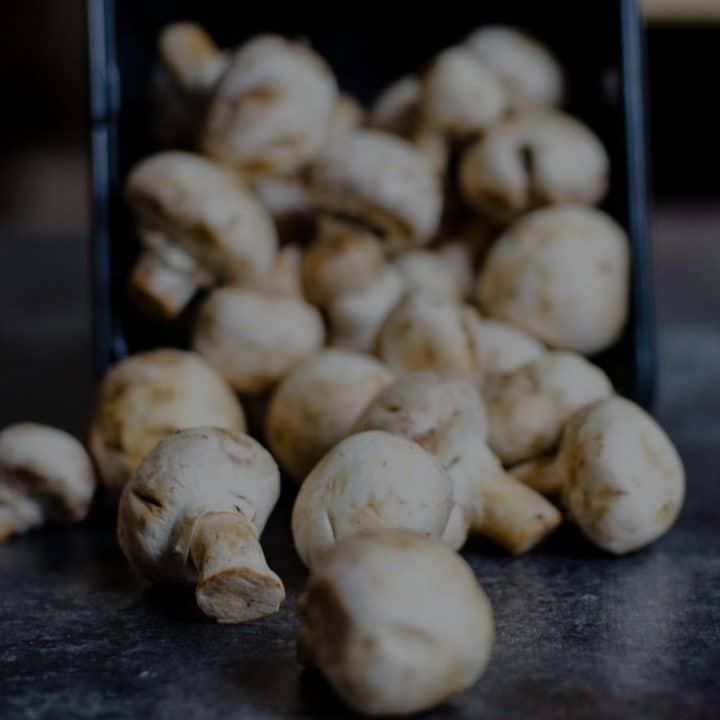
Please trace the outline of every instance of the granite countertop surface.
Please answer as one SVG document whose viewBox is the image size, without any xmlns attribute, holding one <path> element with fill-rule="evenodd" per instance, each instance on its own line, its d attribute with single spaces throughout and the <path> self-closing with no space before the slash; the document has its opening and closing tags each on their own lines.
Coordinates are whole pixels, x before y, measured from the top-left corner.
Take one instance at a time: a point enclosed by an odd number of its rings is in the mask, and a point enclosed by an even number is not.
<svg viewBox="0 0 720 720">
<path fill-rule="evenodd" d="M 497 623 L 497 642 L 488 672 L 473 689 L 423 717 L 428 718 L 476 718 L 701 720 L 720 718 L 720 287 L 720 214 L 700 207 L 663 207 L 656 213 L 655 252 L 661 370 L 657 414 L 679 447 L 688 471 L 688 497 L 677 527 L 653 548 L 626 558 L 613 558 L 593 550 L 572 527 L 565 528 L 529 556 L 511 559 L 475 540 L 463 552 L 492 599 Z M 0 547 L 0 718 L 123 718 L 203 720 L 207 718 L 339 718 L 351 716 L 316 675 L 302 671 L 295 659 L 293 605 L 306 577 L 288 536 L 290 498 L 284 497 L 264 537 L 270 564 L 284 578 L 289 596 L 278 615 L 243 626 L 218 626 L 197 613 L 190 590 L 146 590 L 132 577 L 100 512 L 86 525 L 68 531 L 52 530 L 13 540 Z M 81 434 L 87 421 L 91 398 L 86 279 L 80 260 L 82 244 L 78 238 L 2 238 L 0 250 L 0 424 L 24 418 L 52 422 Z"/>
</svg>

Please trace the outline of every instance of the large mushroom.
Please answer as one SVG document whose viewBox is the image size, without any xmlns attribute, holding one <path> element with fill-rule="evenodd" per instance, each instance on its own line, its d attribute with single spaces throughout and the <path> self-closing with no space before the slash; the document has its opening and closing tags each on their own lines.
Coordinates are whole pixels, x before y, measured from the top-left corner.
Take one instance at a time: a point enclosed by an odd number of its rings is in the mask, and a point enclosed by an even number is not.
<svg viewBox="0 0 720 720">
<path fill-rule="evenodd" d="M 682 462 L 670 439 L 652 418 L 632 402 L 620 397 L 613 397 L 597 401 L 575 414 L 566 425 L 559 451 L 554 459 L 528 463 L 518 475 L 524 482 L 548 492 L 559 492 L 570 516 L 592 542 L 601 548 L 618 555 L 635 551 L 655 541 L 673 525 L 682 506 L 685 489 L 685 477 Z"/>
<path fill-rule="evenodd" d="M 593 354 L 607 348 L 617 340 L 624 326 L 628 310 L 629 288 L 629 246 L 626 234 L 612 219 L 600 211 L 588 208 L 561 208 L 541 210 L 529 215 L 510 228 L 490 250 L 478 283 L 478 297 L 485 311 L 494 318 L 508 322 L 553 346 L 586 354 Z"/>
<path fill-rule="evenodd" d="M 236 52 L 217 88 L 209 109 L 204 133 L 203 148 L 209 155 L 249 176 L 269 174 L 287 175 L 294 172 L 315 158 L 325 142 L 337 96 L 337 84 L 328 64 L 305 43 L 291 41 L 276 35 L 261 35 L 250 40 Z"/>
<path fill-rule="evenodd" d="M 135 297 L 150 312 L 170 319 L 183 310 L 198 289 L 220 283 L 251 284 L 270 271 L 275 257 L 277 240 L 274 226 L 266 211 L 237 177 L 210 160 L 186 152 L 170 151 L 149 156 L 133 168 L 126 182 L 126 197 L 137 218 L 144 250 L 132 273 L 130 285 Z"/>
<path fill-rule="evenodd" d="M 166 435 L 180 429 L 199 426 L 213 426 L 235 431 L 245 431 L 245 417 L 241 406 L 229 385 L 197 354 L 171 349 L 160 349 L 142 353 L 126 358 L 110 369 L 101 382 L 89 436 L 89 446 L 104 485 L 114 492 L 119 492 L 145 455 Z"/>
<path fill-rule="evenodd" d="M 10 536 L 43 526 L 47 522 L 72 523 L 84 519 L 89 510 L 96 484 L 92 463 L 84 448 L 74 437 L 60 430 L 33 423 L 18 423 L 9 426 L 0 432 L 0 544 Z"/>
<path fill-rule="evenodd" d="M 284 588 L 280 579 L 268 566 L 258 539 L 279 496 L 280 482 L 277 465 L 260 444 L 246 434 L 213 428 L 191 428 L 171 435 L 162 440 L 142 462 L 124 489 L 119 506 L 117 532 L 119 544 L 131 566 L 140 576 L 152 581 L 195 585 L 197 603 L 204 613 L 223 623 L 237 623 L 259 618 L 277 611 L 284 597 Z"/>
<path fill-rule="evenodd" d="M 298 656 L 301 663 L 319 669 L 342 699 L 356 711 L 368 715 L 400 715 L 424 711 L 474 684 L 487 667 L 494 638 L 494 625 L 491 605 L 469 566 L 445 544 L 405 531 L 385 531 L 355 536 L 337 544 L 314 569 L 306 590 L 296 606 L 302 621 L 298 634 Z"/>
<path fill-rule="evenodd" d="M 381 431 L 369 431 L 352 435 L 333 447 L 313 469 L 303 483 L 298 493 L 292 513 L 292 530 L 295 547 L 300 557 L 308 567 L 313 568 L 328 549 L 338 541 L 361 532 L 382 529 L 403 528 L 441 539 L 446 532 L 455 508 L 452 482 L 449 476 L 433 457 L 415 442 Z"/>
<path fill-rule="evenodd" d="M 359 353 L 337 349 L 326 349 L 313 358 L 307 360 L 290 372 L 274 391 L 266 417 L 266 437 L 271 450 L 286 473 L 298 482 L 302 482 L 312 468 L 330 448 L 348 435 L 353 425 L 377 392 L 392 380 L 392 374 L 385 366 L 372 357 Z"/>
<path fill-rule="evenodd" d="M 193 336 L 193 347 L 240 393 L 258 393 L 270 389 L 297 365 L 316 354 L 324 344 L 324 328 L 321 313 L 301 299 L 228 286 L 213 291 L 204 302 L 198 313 Z"/>
<path fill-rule="evenodd" d="M 534 110 L 517 114 L 489 129 L 487 133 L 464 151 L 459 168 L 459 183 L 462 194 L 468 205 L 500 224 L 507 224 L 522 214 L 540 207 L 563 205 L 595 205 L 605 196 L 609 177 L 609 160 L 603 145 L 593 132 L 577 119 L 556 111 Z"/>
</svg>

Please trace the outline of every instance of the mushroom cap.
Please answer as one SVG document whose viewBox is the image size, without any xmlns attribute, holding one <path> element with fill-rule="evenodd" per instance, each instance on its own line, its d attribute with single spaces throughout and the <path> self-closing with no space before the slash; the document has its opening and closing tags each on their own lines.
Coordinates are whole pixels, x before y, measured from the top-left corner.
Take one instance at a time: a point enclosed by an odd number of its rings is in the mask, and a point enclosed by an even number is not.
<svg viewBox="0 0 720 720">
<path fill-rule="evenodd" d="M 292 173 L 313 159 L 321 149 L 326 138 L 333 108 L 337 98 L 337 83 L 327 63 L 306 44 L 287 40 L 276 35 L 261 35 L 250 40 L 236 52 L 217 88 L 208 112 L 203 145 L 208 154 L 248 175 Z"/>
<path fill-rule="evenodd" d="M 252 189 L 261 204 L 273 219 L 279 223 L 292 218 L 309 218 L 313 210 L 312 202 L 307 187 L 302 180 L 296 177 L 282 177 L 270 175 L 264 175 L 253 179 Z"/>
<path fill-rule="evenodd" d="M 370 122 L 371 126 L 388 132 L 407 137 L 413 134 L 417 128 L 422 92 L 422 84 L 419 78 L 411 74 L 400 78 L 384 89 L 376 99 L 370 112 Z"/>
<path fill-rule="evenodd" d="M 612 385 L 603 371 L 577 354 L 562 352 L 547 352 L 532 362 L 507 373 L 490 376 L 485 383 L 484 396 L 489 425 L 488 444 L 505 465 L 512 465 L 539 456 L 556 446 L 566 423 L 574 413 L 586 405 L 612 394 Z"/>
<path fill-rule="evenodd" d="M 126 182 L 127 198 L 142 228 L 160 234 L 168 245 L 177 247 L 198 267 L 204 269 L 219 282 L 250 282 L 267 273 L 273 265 L 277 244 L 276 230 L 268 214 L 240 179 L 210 160 L 186 152 L 169 151 L 155 154 L 143 160 L 133 168 Z"/>
<path fill-rule="evenodd" d="M 404 283 L 406 292 L 412 292 L 420 290 L 426 290 L 460 300 L 464 294 L 464 286 L 458 282 L 458 276 L 450 262 L 437 252 L 428 250 L 412 250 L 399 255 L 393 262 L 394 267 L 399 271 Z"/>
<path fill-rule="evenodd" d="M 421 108 L 423 127 L 433 128 L 452 136 L 463 136 L 485 130 L 503 116 L 507 108 L 506 93 L 500 81 L 490 67 L 479 60 L 474 53 L 464 47 L 451 47 L 436 56 L 423 80 Z"/>
<path fill-rule="evenodd" d="M 440 220 L 443 200 L 440 179 L 431 162 L 411 144 L 400 138 L 381 131 L 360 130 L 347 136 L 344 142 L 330 145 L 313 166 L 312 181 L 318 204 L 329 211 L 344 213 L 374 226 L 386 235 L 390 244 L 402 247 L 410 247 L 425 244 L 436 233 Z"/>
<path fill-rule="evenodd" d="M 452 481 L 433 457 L 416 443 L 396 435 L 380 431 L 370 431 L 352 435 L 333 447 L 313 469 L 303 483 L 298 493 L 292 513 L 292 530 L 295 547 L 304 564 L 312 568 L 335 542 L 363 531 L 387 528 L 406 528 L 427 535 L 440 538 L 446 529 L 454 505 Z"/>
<path fill-rule="evenodd" d="M 562 68 L 550 50 L 536 39 L 512 27 L 500 26 L 485 26 L 472 33 L 465 41 L 465 46 L 480 60 L 491 68 L 503 83 L 512 109 L 516 110 L 530 106 L 556 106 L 562 103 L 564 91 L 564 77 Z"/>
<path fill-rule="evenodd" d="M 378 393 L 355 425 L 354 432 L 381 430 L 402 436 L 417 443 L 430 453 L 437 453 L 437 443 L 447 425 L 458 423 L 472 423 L 476 429 L 478 440 L 484 440 L 487 433 L 487 421 L 483 401 L 473 384 L 465 379 L 433 372 L 419 372 L 399 378 Z"/>
<path fill-rule="evenodd" d="M 525 212 L 544 206 L 567 205 L 594 205 L 604 197 L 608 186 L 609 162 L 607 152 L 595 134 L 578 120 L 557 111 L 547 110 L 532 110 L 515 115 L 489 129 L 486 135 L 467 148 L 462 156 L 459 172 L 459 184 L 464 200 L 473 208 L 487 215 L 500 224 L 506 224 Z"/>
<path fill-rule="evenodd" d="M 188 558 L 195 522 L 204 514 L 218 512 L 240 513 L 250 520 L 260 534 L 279 496 L 280 486 L 279 470 L 271 455 L 256 441 L 243 433 L 218 428 L 198 427 L 183 430 L 166 436 L 143 460 L 125 487 L 121 497 L 118 513 L 117 535 L 120 546 L 133 569 L 140 575 L 152 581 L 190 583 L 196 582 L 196 570 Z"/>
<path fill-rule="evenodd" d="M 627 316 L 629 289 L 629 248 L 626 234 L 612 219 L 598 210 L 572 207 L 538 211 L 519 221 L 502 236 L 490 251 L 478 283 L 478 298 L 489 315 L 513 324 L 553 346 L 592 355 L 610 346 L 622 332 Z"/>
<path fill-rule="evenodd" d="M 158 41 L 158 51 L 164 66 L 175 82 L 186 92 L 204 94 L 210 91 L 215 85 L 226 68 L 228 60 L 225 54 L 218 49 L 212 39 L 204 29 L 192 22 L 176 22 L 168 25 L 161 32 Z"/>
<path fill-rule="evenodd" d="M 348 435 L 358 418 L 380 389 L 392 381 L 392 374 L 384 365 L 370 356 L 339 349 L 327 349 L 292 370 L 277 387 L 271 400 L 266 419 L 266 435 L 269 446 L 286 473 L 300 483 L 312 468 L 329 449 Z"/>
<path fill-rule="evenodd" d="M 98 467 L 103 483 L 112 489 L 120 490 L 145 455 L 166 435 L 186 427 L 209 426 L 225 428 L 232 431 L 245 431 L 245 420 L 242 407 L 228 384 L 197 354 L 171 349 L 159 349 L 128 357 L 109 370 L 100 383 L 89 439 L 89 447 Z"/>
<path fill-rule="evenodd" d="M 674 524 L 683 503 L 685 488 L 685 475 L 681 459 L 669 438 L 652 417 L 630 401 L 619 397 L 612 397 L 595 403 L 577 413 L 566 426 L 558 459 L 564 475 L 563 500 L 570 514 L 590 540 L 601 548 L 616 554 L 632 552 L 656 540 Z"/>
<path fill-rule="evenodd" d="M 337 544 L 314 569 L 307 590 L 297 606 L 303 621 L 297 641 L 300 657 L 318 668 L 345 702 L 359 712 L 371 715 L 406 714 L 428 709 L 454 693 L 467 689 L 481 676 L 487 666 L 494 639 L 494 625 L 491 604 L 465 561 L 444 544 L 400 529 L 353 536 Z"/>
<path fill-rule="evenodd" d="M 320 350 L 324 343 L 324 327 L 322 317 L 316 309 L 301 299 L 226 286 L 212 292 L 204 302 L 198 314 L 193 335 L 193 347 L 240 393 L 257 393 L 269 389 L 285 376 L 291 369 Z"/>
<path fill-rule="evenodd" d="M 463 375 L 473 374 L 475 367 L 475 361 L 471 325 L 474 312 L 454 299 L 441 293 L 424 290 L 408 293 L 389 315 L 382 327 L 378 340 L 378 355 L 397 374 L 404 374 L 426 370 L 434 370 Z"/>
<path fill-rule="evenodd" d="M 331 345 L 369 353 L 374 352 L 381 327 L 404 293 L 404 284 L 400 274 L 394 266 L 381 267 L 371 283 L 363 289 L 340 294 L 328 305 L 327 312 L 332 332 Z"/>
<path fill-rule="evenodd" d="M 40 524 L 45 520 L 67 523 L 81 520 L 88 514 L 95 488 L 95 476 L 91 460 L 83 447 L 74 437 L 60 430 L 33 423 L 18 423 L 8 426 L 0 432 L 0 543 L 9 534 Z"/>
<path fill-rule="evenodd" d="M 282 246 L 278 251 L 274 264 L 269 273 L 259 280 L 254 287 L 262 292 L 300 299 L 303 297 L 301 274 L 303 255 L 303 249 L 297 244 L 291 243 Z"/>
<path fill-rule="evenodd" d="M 481 372 L 485 375 L 510 372 L 539 358 L 546 350 L 542 343 L 511 325 L 500 321 L 484 318 L 478 318 L 476 322 L 470 323 L 474 339 L 475 356 Z"/>
<path fill-rule="evenodd" d="M 319 306 L 324 306 L 340 295 L 364 290 L 372 283 L 383 266 L 385 261 L 383 249 L 379 239 L 366 229 L 329 217 L 320 217 L 318 221 L 317 234 L 303 258 L 302 275 L 304 292 L 309 301 Z"/>
</svg>

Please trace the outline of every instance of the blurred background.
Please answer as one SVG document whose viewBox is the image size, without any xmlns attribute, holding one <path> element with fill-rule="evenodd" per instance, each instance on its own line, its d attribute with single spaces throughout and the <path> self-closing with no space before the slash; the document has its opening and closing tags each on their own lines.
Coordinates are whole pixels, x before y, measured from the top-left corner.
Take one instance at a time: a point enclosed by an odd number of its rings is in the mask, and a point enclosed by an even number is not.
<svg viewBox="0 0 720 720">
<path fill-rule="evenodd" d="M 0 75 L 6 103 L 1 115 L 0 216 L 0 426 L 18 418 L 18 408 L 33 419 L 57 423 L 77 432 L 84 426 L 91 395 L 89 341 L 90 325 L 87 241 L 89 224 L 85 17 L 83 0 L 31 0 L 3 3 L 0 13 Z M 648 23 L 648 39 L 652 172 L 655 204 L 654 231 L 659 318 L 666 329 L 661 336 L 663 346 L 670 342 L 667 328 L 682 324 L 681 332 L 692 332 L 692 323 L 720 317 L 720 293 L 710 275 L 697 277 L 687 257 L 702 257 L 702 265 L 720 269 L 719 242 L 713 242 L 720 234 L 720 184 L 718 177 L 720 110 L 715 98 L 715 82 L 720 34 L 720 0 L 645 0 L 641 3 Z M 690 290 L 686 296 L 665 302 L 666 276 L 687 273 Z M 720 356 L 720 336 L 712 333 L 697 360 L 705 363 L 708 351 Z"/>
</svg>

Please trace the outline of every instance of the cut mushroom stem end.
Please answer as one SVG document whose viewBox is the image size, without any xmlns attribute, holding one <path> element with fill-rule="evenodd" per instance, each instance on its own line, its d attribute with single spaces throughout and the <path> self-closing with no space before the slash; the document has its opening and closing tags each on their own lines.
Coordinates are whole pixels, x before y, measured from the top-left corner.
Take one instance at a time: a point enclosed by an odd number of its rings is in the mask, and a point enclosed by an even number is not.
<svg viewBox="0 0 720 720">
<path fill-rule="evenodd" d="M 280 579 L 268 566 L 252 523 L 240 513 L 222 512 L 209 512 L 198 518 L 190 549 L 191 556 L 198 572 L 198 580 L 196 590 L 196 601 L 203 612 L 221 623 L 240 623 L 264 617 L 277 612 L 285 596 L 284 588 Z"/>
</svg>

